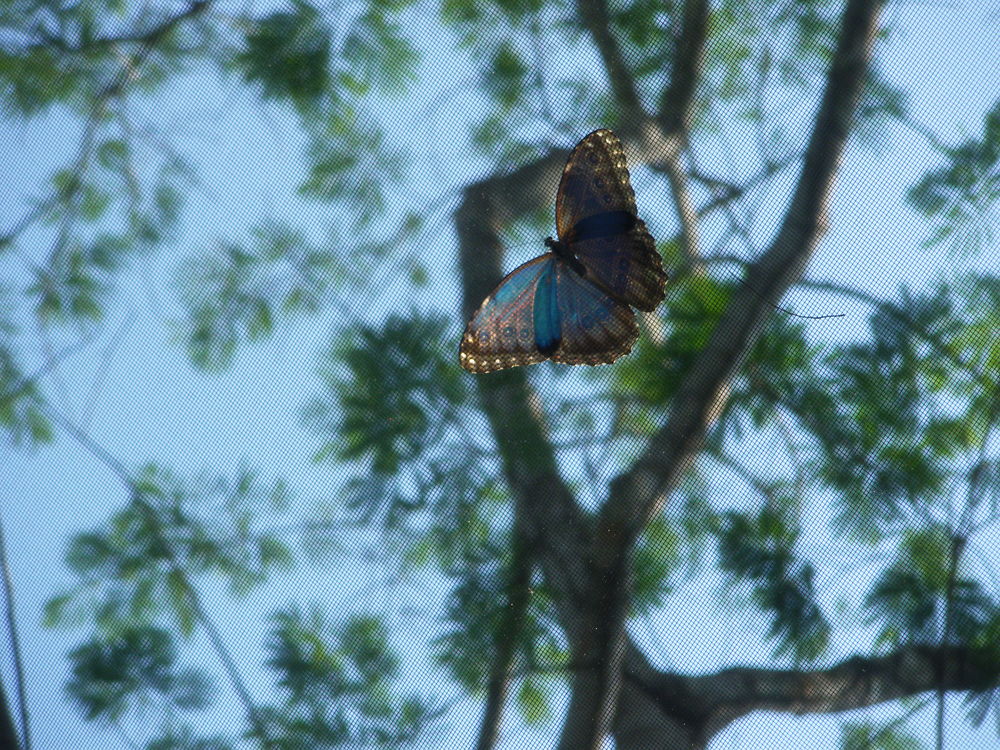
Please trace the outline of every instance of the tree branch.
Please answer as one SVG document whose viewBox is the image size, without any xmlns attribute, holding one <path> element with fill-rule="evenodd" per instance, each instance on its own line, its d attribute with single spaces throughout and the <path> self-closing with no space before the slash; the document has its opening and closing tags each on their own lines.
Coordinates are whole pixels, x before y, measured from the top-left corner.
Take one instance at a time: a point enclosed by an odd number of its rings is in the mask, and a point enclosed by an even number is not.
<svg viewBox="0 0 1000 750">
<path fill-rule="evenodd" d="M 664 150 L 665 167 L 679 220 L 684 254 L 689 262 L 701 255 L 698 225 L 698 213 L 688 187 L 687 175 L 681 164 L 680 156 L 686 144 L 696 88 L 700 78 L 708 27 L 709 8 L 707 0 L 687 0 L 684 5 L 680 27 L 675 37 L 676 42 L 672 57 L 672 70 L 669 83 L 661 97 L 658 122 L 670 146 Z"/>
<path fill-rule="evenodd" d="M 983 690 L 996 684 L 997 673 L 994 665 L 974 650 L 959 646 L 946 647 L 911 645 L 883 657 L 853 657 L 826 669 L 811 670 L 776 670 L 745 668 L 728 669 L 712 675 L 691 677 L 668 673 L 626 673 L 625 681 L 640 691 L 666 715 L 685 722 L 695 730 L 691 737 L 701 736 L 691 747 L 703 746 L 719 731 L 738 718 L 755 711 L 774 711 L 801 714 L 841 712 L 914 696 L 937 689 L 939 685 L 939 663 L 944 665 L 940 679 L 947 691 Z"/>
<path fill-rule="evenodd" d="M 706 0 L 686 0 L 682 13 L 682 24 L 677 34 L 673 58 L 673 69 L 669 84 L 662 93 L 658 118 L 662 130 L 667 133 L 687 133 L 697 85 L 701 77 L 701 71 L 708 32 L 709 4 Z"/>
<path fill-rule="evenodd" d="M 796 188 L 780 230 L 769 250 L 749 270 L 746 283 L 734 296 L 707 344 L 676 392 L 667 421 L 632 468 L 612 481 L 608 499 L 602 509 L 590 557 L 595 561 L 595 568 L 608 574 L 630 570 L 631 565 L 618 563 L 630 556 L 633 543 L 650 519 L 660 510 L 665 499 L 697 452 L 707 427 L 725 405 L 729 381 L 747 349 L 751 346 L 772 306 L 801 273 L 826 227 L 826 207 L 857 101 L 867 72 L 880 4 L 869 0 L 851 0 L 845 9 L 837 47 Z M 609 642 L 597 674 L 620 669 L 629 648 L 623 625 L 605 622 L 600 626 L 619 635 L 619 642 Z M 607 695 L 577 695 L 577 689 L 617 692 L 614 682 L 592 681 L 588 685 L 577 679 L 571 706 L 596 707 L 605 704 Z M 597 747 L 605 727 L 593 724 L 594 735 L 578 742 L 576 747 Z M 627 577 L 615 581 L 607 574 L 600 580 L 605 587 L 629 590 Z M 642 711 L 642 707 L 630 701 L 621 704 L 624 711 Z"/>
<path fill-rule="evenodd" d="M 735 296 L 709 344 L 677 394 L 670 418 L 633 469 L 615 480 L 594 534 L 558 473 L 555 455 L 523 371 L 515 368 L 476 378 L 482 403 L 500 451 L 504 470 L 528 539 L 557 598 L 563 624 L 574 648 L 574 662 L 595 664 L 574 674 L 569 721 L 565 723 L 560 748 L 597 748 L 616 713 L 622 661 L 628 651 L 630 666 L 635 660 L 625 634 L 631 544 L 696 452 L 707 423 L 724 399 L 726 383 L 773 303 L 801 273 L 825 226 L 825 207 L 852 113 L 866 70 L 879 7 L 868 0 L 852 0 L 845 13 L 842 31 L 798 185 L 782 227 L 770 250 L 751 268 L 746 288 Z M 565 154 L 558 151 L 511 174 L 469 186 L 455 215 L 466 316 L 470 314 L 500 278 L 500 227 L 551 197 Z M 652 138 L 642 138 L 645 151 L 661 158 L 666 151 Z"/>
<path fill-rule="evenodd" d="M 499 737 L 499 732 L 506 696 L 512 675 L 513 665 L 521 635 L 528 606 L 530 602 L 531 560 L 524 543 L 523 535 L 519 535 L 514 544 L 514 553 L 508 586 L 507 607 L 496 635 L 498 648 L 492 665 L 487 688 L 487 699 L 475 750 L 493 750 Z"/>
<path fill-rule="evenodd" d="M 626 528 L 622 543 L 630 544 L 653 515 L 657 512 L 697 450 L 708 425 L 724 404 L 728 380 L 736 370 L 745 351 L 751 346 L 772 306 L 802 272 L 826 227 L 826 208 L 838 163 L 845 143 L 854 109 L 867 72 L 880 4 L 866 0 L 851 0 L 844 13 L 838 46 L 829 71 L 826 88 L 804 159 L 799 181 L 779 231 L 767 252 L 748 269 L 747 282 L 734 296 L 709 341 L 675 394 L 668 420 L 633 467 L 615 479 L 602 513 L 604 525 Z"/>
<path fill-rule="evenodd" d="M 948 575 L 946 581 L 944 621 L 942 626 L 941 645 L 945 647 L 951 642 L 954 615 L 954 603 L 956 582 L 959 564 L 967 539 L 960 531 L 952 534 L 950 542 Z M 944 647 L 938 651 L 935 661 L 937 684 L 936 689 L 935 745 L 938 750 L 942 750 L 944 743 L 944 722 L 945 714 L 946 678 L 949 667 L 948 653 Z"/>
<path fill-rule="evenodd" d="M 506 481 L 515 504 L 515 543 L 530 551 L 531 560 L 537 560 L 553 593 L 562 624 L 573 644 L 586 637 L 584 612 L 592 582 L 586 554 L 590 547 L 587 525 L 573 495 L 558 473 L 556 457 L 535 394 L 531 391 L 523 370 L 516 368 L 476 377 L 481 406 L 489 422 L 501 456 Z M 454 218 L 459 239 L 464 311 L 467 318 L 501 277 L 502 249 L 498 230 L 513 218 L 550 200 L 565 158 L 564 152 L 556 152 L 511 174 L 490 179 L 468 187 Z M 507 684 L 510 654 L 499 651 L 491 668 L 491 684 L 479 739 L 479 748 L 493 747 Z"/>
<path fill-rule="evenodd" d="M 16 750 L 22 746 L 21 736 L 25 750 L 31 750 L 32 744 L 26 692 L 25 673 L 15 609 L 14 590 L 2 525 L 0 525 L 0 586 L 2 586 L 3 610 L 3 619 L 13 663 L 13 676 L 14 688 L 18 705 L 18 715 L 20 726 L 20 738 L 14 724 L 8 697 L 0 680 L 0 747 L 10 748 Z"/>
<path fill-rule="evenodd" d="M 588 573 L 585 554 L 589 546 L 584 519 L 572 495 L 557 471 L 557 462 L 537 400 L 521 368 L 514 368 L 476 377 L 482 408 L 488 419 L 502 459 L 505 478 L 516 505 L 515 528 L 523 530 L 525 543 L 535 556 L 556 596 L 567 630 L 572 631 L 578 604 L 587 588 Z M 469 186 L 455 215 L 462 281 L 464 314 L 467 318 L 501 278 L 502 248 L 499 231 L 509 221 L 551 200 L 567 152 L 557 151 L 508 175 L 495 177 Z"/>
</svg>

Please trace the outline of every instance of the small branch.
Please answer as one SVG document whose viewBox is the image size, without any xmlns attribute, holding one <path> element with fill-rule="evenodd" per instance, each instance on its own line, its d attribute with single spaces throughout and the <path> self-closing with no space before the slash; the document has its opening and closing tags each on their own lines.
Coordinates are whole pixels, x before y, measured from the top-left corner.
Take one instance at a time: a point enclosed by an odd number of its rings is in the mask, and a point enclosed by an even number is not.
<svg viewBox="0 0 1000 750">
<path fill-rule="evenodd" d="M 901 123 L 908 128 L 925 139 L 926 142 L 935 150 L 943 154 L 949 154 L 953 152 L 953 148 L 940 139 L 938 135 L 932 131 L 930 127 L 920 122 L 914 117 L 907 114 L 899 118 Z"/>
<path fill-rule="evenodd" d="M 721 450 L 709 450 L 708 454 L 722 466 L 728 469 L 764 499 L 765 504 L 777 507 L 778 503 L 778 498 L 772 486 L 762 479 L 756 476 L 744 465 L 726 454 Z"/>
<path fill-rule="evenodd" d="M 64 38 L 50 34 L 41 29 L 37 30 L 43 41 L 26 47 L 28 52 L 53 47 L 66 54 L 85 53 L 121 44 L 139 44 L 154 45 L 182 22 L 201 13 L 209 4 L 211 0 L 193 0 L 188 7 L 176 15 L 167 18 L 159 24 L 146 31 L 128 33 L 116 36 L 100 37 L 90 40 L 84 44 L 70 44 Z"/>
<path fill-rule="evenodd" d="M 680 27 L 675 36 L 670 83 L 662 94 L 657 122 L 664 137 L 663 162 L 669 182 L 681 231 L 684 257 L 690 262 L 701 255 L 698 225 L 698 213 L 688 186 L 688 177 L 681 160 L 686 144 L 696 88 L 700 78 L 708 27 L 709 8 L 707 0 L 687 0 L 683 8 Z"/>
<path fill-rule="evenodd" d="M 501 625 L 497 631 L 498 648 L 492 665 L 487 688 L 487 700 L 476 746 L 477 750 L 491 750 L 496 746 L 507 693 L 513 673 L 513 665 L 530 600 L 531 562 L 529 552 L 522 539 L 514 542 L 514 555 L 508 586 L 507 605 Z"/>
<path fill-rule="evenodd" d="M 632 75 L 625 61 L 620 48 L 610 29 L 610 18 L 605 0 L 576 0 L 576 7 L 582 23 L 594 41 L 602 58 L 614 98 L 622 109 L 622 119 L 626 122 L 641 122 L 647 118 L 641 103 Z"/>
<path fill-rule="evenodd" d="M 914 324 L 912 320 L 891 303 L 863 291 L 831 282 L 807 280 L 796 281 L 796 286 L 831 292 L 863 302 L 890 316 L 897 322 L 919 338 L 932 346 L 935 351 L 957 367 L 971 376 L 982 386 L 990 391 L 994 390 L 995 384 L 983 374 L 974 369 L 972 364 L 964 360 L 958 352 L 939 336 Z"/>
<path fill-rule="evenodd" d="M 132 55 L 122 55 L 123 62 L 110 81 L 99 90 L 90 107 L 77 155 L 71 168 L 72 183 L 57 195 L 41 203 L 24 217 L 10 232 L 0 238 L 0 249 L 14 240 L 19 233 L 57 207 L 64 204 L 64 212 L 60 219 L 56 238 L 49 254 L 48 265 L 53 275 L 58 278 L 58 265 L 72 233 L 76 217 L 76 203 L 90 163 L 99 126 L 107 114 L 109 103 L 122 95 L 129 80 L 135 77 L 140 66 L 163 38 L 183 21 L 199 14 L 209 5 L 208 0 L 193 0 L 185 10 L 141 35 L 129 35 L 99 39 L 92 42 L 93 46 L 108 46 L 120 42 L 141 43 L 139 49 Z M 83 50 L 69 47 L 58 37 L 48 37 L 45 44 L 61 47 L 70 52 Z M 43 285 L 47 283 L 46 269 L 34 269 Z"/>
<path fill-rule="evenodd" d="M 682 13 L 681 25 L 675 37 L 676 42 L 672 57 L 673 65 L 669 84 L 661 96 L 658 121 L 664 133 L 687 133 L 696 89 L 701 76 L 701 71 L 708 32 L 709 4 L 706 0 L 686 0 Z"/>
<path fill-rule="evenodd" d="M 126 466 L 86 433 L 49 406 L 43 405 L 52 420 L 60 424 L 78 443 L 106 466 L 129 491 L 133 502 L 139 507 L 165 556 L 171 573 L 180 581 L 198 622 L 203 627 L 216 654 L 253 727 L 254 733 L 267 748 L 274 744 L 268 740 L 267 728 L 237 667 L 234 659 L 228 650 L 217 627 L 205 608 L 198 593 L 189 581 L 180 563 L 162 532 L 154 510 L 137 489 L 137 484 Z"/>
<path fill-rule="evenodd" d="M 18 236 L 36 222 L 43 218 L 49 211 L 61 201 L 61 196 L 53 196 L 39 202 L 23 216 L 20 220 L 16 221 L 10 230 L 4 234 L 0 236 L 0 250 L 2 250 L 12 243 Z"/>
<path fill-rule="evenodd" d="M 688 177 L 711 189 L 714 195 L 707 203 L 697 209 L 697 216 L 702 217 L 717 209 L 728 205 L 744 196 L 759 185 L 791 165 L 801 158 L 801 154 L 794 153 L 788 155 L 777 161 L 767 163 L 764 168 L 754 175 L 741 185 L 730 183 L 704 174 L 696 170 L 689 170 Z"/>
<path fill-rule="evenodd" d="M 47 357 L 44 365 L 30 375 L 24 376 L 16 384 L 12 384 L 9 391 L 0 394 L 0 411 L 8 408 L 18 399 L 27 394 L 36 387 L 41 379 L 75 354 L 89 346 L 97 335 L 89 334 L 79 341 L 66 347 L 60 351 Z"/>
<path fill-rule="evenodd" d="M 693 199 L 688 188 L 688 179 L 678 155 L 669 152 L 664 160 L 666 173 L 671 186 L 671 190 L 681 230 L 683 253 L 689 264 L 701 256 L 698 222 L 699 211 L 695 208 Z"/>
</svg>

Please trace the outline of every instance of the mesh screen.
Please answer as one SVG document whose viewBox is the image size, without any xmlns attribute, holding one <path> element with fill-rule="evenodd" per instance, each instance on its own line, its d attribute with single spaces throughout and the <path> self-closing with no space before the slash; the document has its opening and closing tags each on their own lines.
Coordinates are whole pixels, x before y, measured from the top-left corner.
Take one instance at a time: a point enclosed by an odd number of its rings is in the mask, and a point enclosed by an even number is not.
<svg viewBox="0 0 1000 750">
<path fill-rule="evenodd" d="M 988 748 L 1000 744 L 1000 441 L 1000 279 L 995 275 L 1000 174 L 1000 85 L 991 5 L 765 0 L 358 0 L 354 2 L 13 2 L 0 7 L 0 558 L 3 564 L 0 747 L 97 749 L 534 748 L 643 750 Z"/>
</svg>

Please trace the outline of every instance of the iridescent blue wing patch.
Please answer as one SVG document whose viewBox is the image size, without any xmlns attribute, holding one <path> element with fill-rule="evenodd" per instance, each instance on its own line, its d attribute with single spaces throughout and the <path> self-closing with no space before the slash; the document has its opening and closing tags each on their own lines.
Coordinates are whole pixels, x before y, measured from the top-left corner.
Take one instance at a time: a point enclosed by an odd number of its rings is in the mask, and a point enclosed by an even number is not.
<svg viewBox="0 0 1000 750">
<path fill-rule="evenodd" d="M 651 311 L 663 298 L 667 278 L 653 240 L 637 213 L 621 143 L 610 130 L 597 130 L 585 137 L 570 154 L 557 192 L 556 211 L 558 241 L 545 240 L 552 251 L 521 266 L 506 276 L 480 306 L 465 329 L 460 349 L 460 364 L 471 372 L 480 373 L 552 359 L 560 363 L 593 365 L 611 362 L 630 351 L 639 333 L 631 306 Z"/>
</svg>

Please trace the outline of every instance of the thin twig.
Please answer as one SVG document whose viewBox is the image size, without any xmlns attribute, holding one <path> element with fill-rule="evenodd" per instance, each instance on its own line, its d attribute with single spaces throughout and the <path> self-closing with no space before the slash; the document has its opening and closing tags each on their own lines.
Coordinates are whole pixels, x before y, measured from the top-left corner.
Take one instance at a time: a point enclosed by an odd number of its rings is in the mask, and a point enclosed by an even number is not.
<svg viewBox="0 0 1000 750">
<path fill-rule="evenodd" d="M 17 697 L 20 727 L 24 750 L 31 750 L 32 745 L 26 691 L 25 673 L 17 626 L 14 598 L 14 588 L 10 571 L 2 522 L 0 520 L 0 578 L 2 582 L 4 601 L 4 618 L 13 661 L 15 690 Z"/>
</svg>

